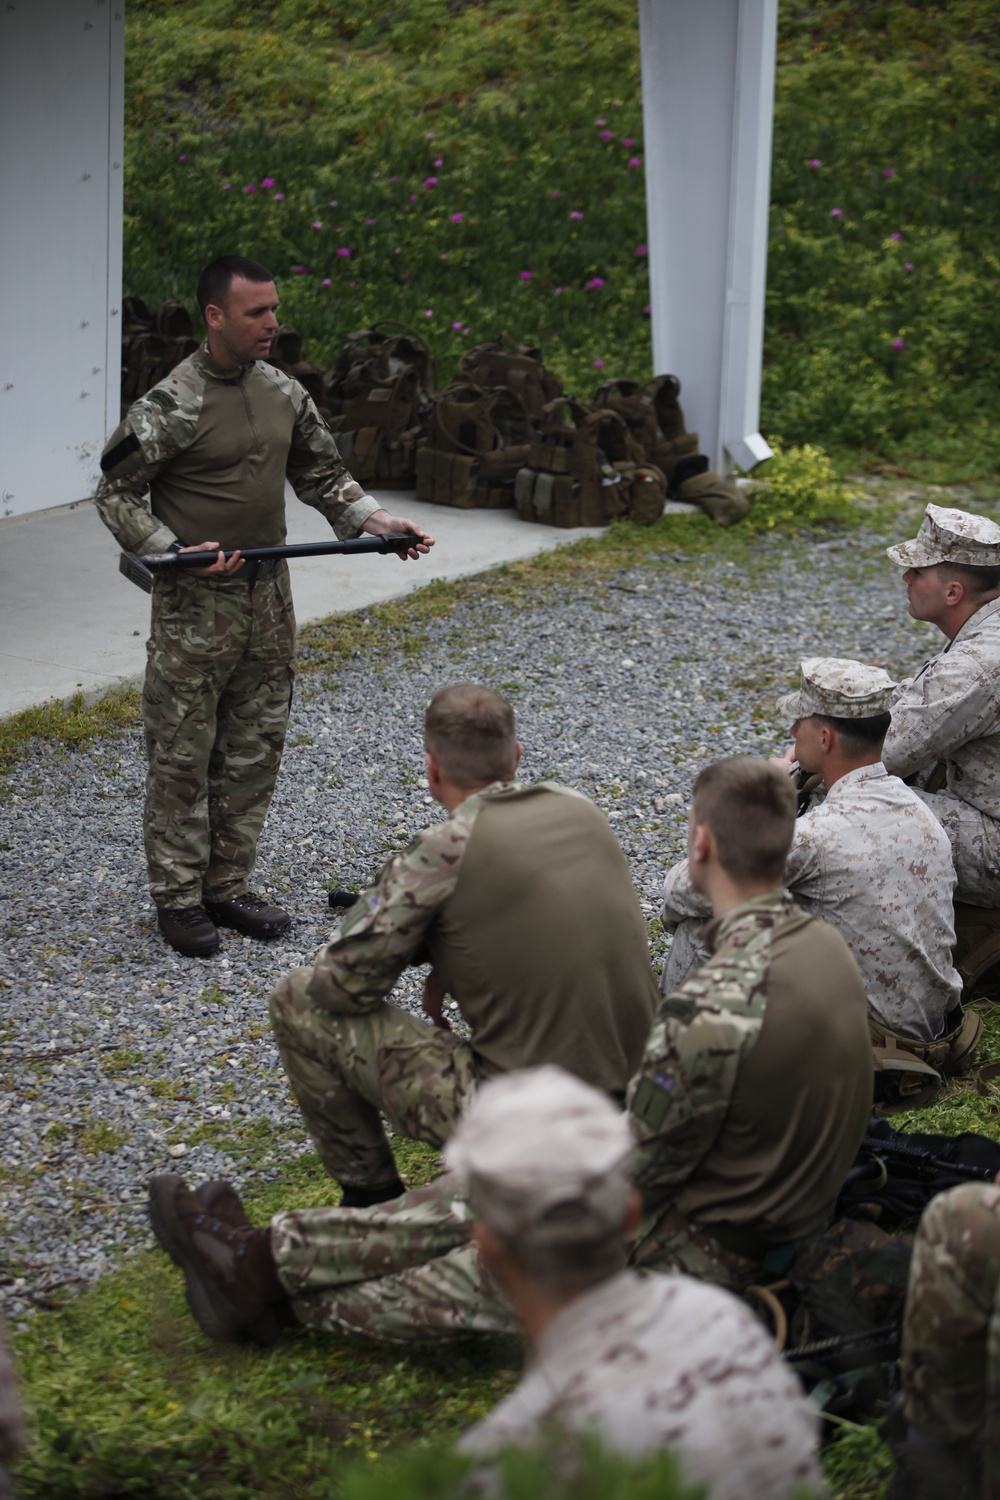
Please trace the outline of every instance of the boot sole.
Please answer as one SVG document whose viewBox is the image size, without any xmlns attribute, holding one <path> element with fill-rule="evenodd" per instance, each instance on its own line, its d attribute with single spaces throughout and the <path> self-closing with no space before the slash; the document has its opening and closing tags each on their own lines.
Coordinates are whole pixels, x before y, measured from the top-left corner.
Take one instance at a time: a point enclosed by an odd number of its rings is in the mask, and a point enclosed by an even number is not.
<svg viewBox="0 0 1000 1500">
<path fill-rule="evenodd" d="M 153 1178 L 150 1184 L 149 1217 L 154 1234 L 162 1247 L 185 1276 L 186 1297 L 191 1313 L 202 1330 L 209 1338 L 219 1342 L 238 1342 L 250 1333 L 250 1326 L 223 1291 L 206 1273 L 196 1250 L 190 1245 L 174 1210 L 174 1198 L 177 1186 L 184 1183 L 178 1174 L 162 1174 Z"/>
</svg>

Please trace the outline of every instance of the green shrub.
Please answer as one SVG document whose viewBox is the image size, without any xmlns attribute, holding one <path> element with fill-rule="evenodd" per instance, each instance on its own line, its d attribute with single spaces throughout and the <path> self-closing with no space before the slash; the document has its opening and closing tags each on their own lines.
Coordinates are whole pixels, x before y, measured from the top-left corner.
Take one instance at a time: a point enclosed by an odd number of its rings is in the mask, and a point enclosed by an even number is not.
<svg viewBox="0 0 1000 1500">
<path fill-rule="evenodd" d="M 857 508 L 839 479 L 833 463 L 823 449 L 809 444 L 785 449 L 780 438 L 771 438 L 774 456 L 754 470 L 754 484 L 750 487 L 751 509 L 745 525 L 756 531 L 793 531 L 803 527 L 834 524 L 847 525 L 857 521 Z"/>
</svg>

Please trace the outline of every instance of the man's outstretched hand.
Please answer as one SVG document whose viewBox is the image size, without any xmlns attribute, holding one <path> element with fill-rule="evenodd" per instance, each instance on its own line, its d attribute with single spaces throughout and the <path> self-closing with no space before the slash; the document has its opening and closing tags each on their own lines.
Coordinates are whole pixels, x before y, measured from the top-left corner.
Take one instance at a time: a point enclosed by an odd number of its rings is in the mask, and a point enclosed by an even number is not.
<svg viewBox="0 0 1000 1500">
<path fill-rule="evenodd" d="M 404 517 L 396 517 L 381 508 L 368 517 L 362 528 L 363 532 L 374 535 L 384 534 L 395 535 L 414 533 L 420 536 L 421 541 L 405 551 L 401 551 L 397 554 L 403 562 L 409 557 L 415 560 L 422 554 L 426 554 L 434 544 L 434 538 L 416 523 Z"/>
</svg>

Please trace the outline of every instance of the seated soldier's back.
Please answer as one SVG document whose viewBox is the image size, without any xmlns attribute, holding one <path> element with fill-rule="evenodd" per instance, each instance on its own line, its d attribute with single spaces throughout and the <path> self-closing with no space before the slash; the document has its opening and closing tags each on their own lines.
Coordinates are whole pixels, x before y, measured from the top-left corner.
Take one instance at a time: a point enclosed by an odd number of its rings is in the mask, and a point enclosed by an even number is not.
<svg viewBox="0 0 1000 1500">
<path fill-rule="evenodd" d="M 766 976 L 767 1003 L 757 1041 L 740 1066 L 722 1128 L 691 1179 L 679 1189 L 675 1206 L 694 1222 L 748 1225 L 773 1242 L 792 1240 L 814 1232 L 826 1222 L 867 1128 L 872 1106 L 873 1070 L 865 991 L 858 968 L 842 936 L 828 923 L 795 911 L 774 928 Z M 726 952 L 724 942 L 699 977 L 706 978 Z"/>
<path fill-rule="evenodd" d="M 641 1055 L 659 996 L 649 957 L 645 925 L 626 860 L 604 815 L 583 796 L 546 782 L 530 786 L 506 786 L 485 793 L 466 846 L 456 887 L 441 908 L 428 940 L 432 959 L 472 1030 L 472 1041 L 486 1076 L 518 1067 L 556 1063 L 598 1087 L 621 1095 Z"/>
</svg>

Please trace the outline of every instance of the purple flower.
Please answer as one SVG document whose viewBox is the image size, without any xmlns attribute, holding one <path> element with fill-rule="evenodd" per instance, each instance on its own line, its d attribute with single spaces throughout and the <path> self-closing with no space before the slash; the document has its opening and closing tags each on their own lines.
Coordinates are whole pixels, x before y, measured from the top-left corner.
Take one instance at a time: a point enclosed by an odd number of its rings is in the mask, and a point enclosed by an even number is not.
<svg viewBox="0 0 1000 1500">
<path fill-rule="evenodd" d="M 614 135 L 613 131 L 607 129 L 600 131 L 600 139 L 607 141 L 613 139 Z"/>
<path fill-rule="evenodd" d="M 407 272 L 402 273 L 402 279 L 410 279 L 411 274 L 408 270 Z"/>
<path fill-rule="evenodd" d="M 463 222 L 464 216 L 463 212 L 456 212 L 451 215 L 451 222 L 454 224 L 459 224 Z"/>
<path fill-rule="evenodd" d="M 533 271 L 526 269 L 519 272 L 519 279 L 523 282 L 529 282 L 533 280 Z"/>
<path fill-rule="evenodd" d="M 185 153 L 181 153 L 177 159 L 179 163 L 186 163 L 188 160 L 188 155 Z"/>
<path fill-rule="evenodd" d="M 649 315 L 651 311 L 651 307 L 649 303 L 644 306 L 644 314 Z"/>
<path fill-rule="evenodd" d="M 438 177 L 430 176 L 424 180 L 423 184 L 424 190 L 430 190 L 438 185 Z"/>
<path fill-rule="evenodd" d="M 430 131 L 425 132 L 425 139 L 433 139 L 436 133 L 432 130 L 428 130 Z"/>
<path fill-rule="evenodd" d="M 433 313 L 433 309 L 426 309 L 424 313 L 425 318 L 432 318 L 434 314 Z"/>
<path fill-rule="evenodd" d="M 560 190 L 556 189 L 552 189 L 549 194 L 550 198 L 554 199 L 560 197 Z"/>
<path fill-rule="evenodd" d="M 392 175 L 386 180 L 390 183 L 395 183 L 398 179 L 398 175 Z"/>
<path fill-rule="evenodd" d="M 835 207 L 830 211 L 830 215 L 835 218 L 843 217 L 843 211 L 840 207 Z"/>
<path fill-rule="evenodd" d="M 591 280 L 586 283 L 584 289 L 587 290 L 597 290 L 605 287 L 605 280 L 598 276 L 594 276 Z"/>
<path fill-rule="evenodd" d="M 634 254 L 639 257 L 644 257 L 648 254 L 647 246 L 643 244 L 636 247 Z"/>
<path fill-rule="evenodd" d="M 315 230 L 321 230 L 323 227 L 323 221 L 313 221 L 311 226 Z"/>
<path fill-rule="evenodd" d="M 365 219 L 366 226 L 370 226 L 374 225 L 377 221 L 377 217 L 370 217 Z"/>
<path fill-rule="evenodd" d="M 257 189 L 253 183 L 245 185 L 244 190 L 243 190 L 245 194 L 251 195 L 255 193 Z"/>
<path fill-rule="evenodd" d="M 297 265 L 292 268 L 294 274 L 299 275 L 304 275 L 308 274 L 308 267 L 304 265 Z"/>
<path fill-rule="evenodd" d="M 905 341 L 901 336 L 891 341 L 891 347 L 896 351 L 902 351 L 905 346 Z"/>
<path fill-rule="evenodd" d="M 275 179 L 271 177 L 264 177 L 261 182 L 261 187 L 266 190 L 272 189 L 275 185 Z"/>
<path fill-rule="evenodd" d="M 338 258 L 347 259 L 351 259 L 351 251 L 349 247 L 343 246 L 338 248 L 337 253 Z"/>
<path fill-rule="evenodd" d="M 822 164 L 821 160 L 817 158 L 808 160 L 807 165 L 810 169 L 817 170 L 821 168 Z"/>
<path fill-rule="evenodd" d="M 895 169 L 891 167 L 882 168 L 882 176 L 886 179 L 893 179 L 896 175 Z"/>
<path fill-rule="evenodd" d="M 631 148 L 634 144 L 633 138 L 629 137 L 624 137 L 622 140 L 622 145 L 626 148 Z"/>
<path fill-rule="evenodd" d="M 453 331 L 461 331 L 462 327 L 461 320 L 451 322 L 451 327 Z"/>
<path fill-rule="evenodd" d="M 338 206 L 338 200 L 329 200 L 329 206 L 334 207 Z"/>
<path fill-rule="evenodd" d="M 899 242 L 903 238 L 901 232 L 894 232 L 888 237 L 892 241 Z"/>
<path fill-rule="evenodd" d="M 604 368 L 605 362 L 601 359 L 596 359 L 592 362 L 594 367 L 599 369 Z"/>
<path fill-rule="evenodd" d="M 571 221 L 581 221 L 585 215 L 580 211 L 572 210 L 569 216 Z"/>
<path fill-rule="evenodd" d="M 437 168 L 443 167 L 443 158 L 438 157 L 434 159 L 433 165 Z"/>
<path fill-rule="evenodd" d="M 604 126 L 606 122 L 604 117 L 598 117 L 594 123 L 598 126 Z"/>
<path fill-rule="evenodd" d="M 561 295 L 563 292 L 563 288 L 560 286 L 554 289 L 554 295 Z"/>
<path fill-rule="evenodd" d="M 331 278 L 327 277 L 322 279 L 321 285 L 325 287 L 329 287 L 332 283 Z"/>
<path fill-rule="evenodd" d="M 279 192 L 274 194 L 274 201 L 283 201 L 285 196 L 283 193 Z"/>
<path fill-rule="evenodd" d="M 904 263 L 904 269 L 908 270 L 908 271 L 913 269 L 913 263 L 908 261 Z"/>
<path fill-rule="evenodd" d="M 223 191 L 227 192 L 231 190 L 231 183 L 226 182 L 223 186 Z"/>
<path fill-rule="evenodd" d="M 637 157 L 633 157 L 629 159 L 628 164 L 629 168 L 634 169 L 640 168 L 642 164 L 641 158 Z"/>
<path fill-rule="evenodd" d="M 412 203 L 417 201 L 417 196 L 414 192 L 410 196 L 410 202 Z"/>
</svg>

